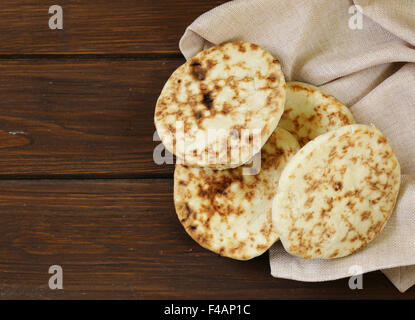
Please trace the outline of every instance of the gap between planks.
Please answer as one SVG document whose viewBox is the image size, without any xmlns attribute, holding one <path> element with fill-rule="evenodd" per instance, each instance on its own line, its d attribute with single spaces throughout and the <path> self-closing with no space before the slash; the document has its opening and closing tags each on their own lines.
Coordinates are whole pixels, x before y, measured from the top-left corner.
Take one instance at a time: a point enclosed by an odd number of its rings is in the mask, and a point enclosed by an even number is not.
<svg viewBox="0 0 415 320">
<path fill-rule="evenodd" d="M 173 175 L 168 174 L 164 175 L 153 177 L 146 175 L 98 175 L 94 174 L 88 175 L 89 174 L 85 175 L 24 175 L 0 175 L 0 181 L 27 181 L 38 180 L 36 181 L 45 180 L 64 180 L 68 181 L 75 180 L 77 181 L 82 180 L 92 181 L 97 180 L 130 180 L 153 181 L 160 181 L 173 180 Z"/>
<path fill-rule="evenodd" d="M 40 60 L 38 59 L 46 60 L 50 59 L 51 60 L 158 60 L 169 59 L 174 60 L 179 59 L 183 59 L 183 55 L 178 52 L 176 53 L 155 53 L 133 54 L 0 54 L 0 60 Z"/>
</svg>

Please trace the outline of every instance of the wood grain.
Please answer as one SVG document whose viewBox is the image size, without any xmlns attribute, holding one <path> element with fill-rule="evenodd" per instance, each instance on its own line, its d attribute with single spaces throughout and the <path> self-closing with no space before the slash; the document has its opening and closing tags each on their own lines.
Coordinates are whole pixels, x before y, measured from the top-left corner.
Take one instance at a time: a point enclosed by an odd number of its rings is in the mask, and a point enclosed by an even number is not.
<svg viewBox="0 0 415 320">
<path fill-rule="evenodd" d="M 173 1 L 155 0 L 119 0 L 115 1 L 101 0 L 91 0 L 87 1 L 77 0 L 68 1 L 60 0 L 53 1 L 39 0 L 1 0 L 0 5 L 1 18 L 0 23 L 0 40 L 3 45 L 0 48 L 0 54 L 89 54 L 164 53 L 178 53 L 178 42 L 186 27 L 201 14 L 216 6 L 226 2 L 225 0 L 177 0 Z M 52 15 L 48 13 L 49 7 L 54 4 L 63 7 L 63 30 L 50 30 L 48 24 L 49 19 Z"/>
<path fill-rule="evenodd" d="M 172 180 L 114 180 L 88 181 L 70 180 L 58 181 L 43 180 L 39 181 L 0 181 L 0 257 L 0 298 L 101 298 L 130 299 L 180 298 L 185 299 L 236 299 L 347 298 L 415 298 L 415 287 L 401 295 L 380 272 L 371 273 L 364 276 L 364 290 L 349 290 L 347 279 L 320 283 L 308 283 L 272 278 L 269 273 L 268 258 L 266 254 L 248 262 L 235 261 L 217 256 L 194 243 L 181 227 L 175 215 L 172 199 Z M 52 290 L 48 289 L 48 267 L 55 264 L 62 266 L 64 275 L 64 290 Z"/>
<path fill-rule="evenodd" d="M 153 160 L 153 149 L 161 143 L 153 140 L 155 129 L 153 120 L 155 103 L 164 83 L 175 68 L 185 61 L 181 58 L 171 59 L 78 60 L 76 59 L 0 60 L 0 178 L 33 177 L 101 176 L 106 177 L 172 177 L 173 165 L 157 165 Z"/>
</svg>

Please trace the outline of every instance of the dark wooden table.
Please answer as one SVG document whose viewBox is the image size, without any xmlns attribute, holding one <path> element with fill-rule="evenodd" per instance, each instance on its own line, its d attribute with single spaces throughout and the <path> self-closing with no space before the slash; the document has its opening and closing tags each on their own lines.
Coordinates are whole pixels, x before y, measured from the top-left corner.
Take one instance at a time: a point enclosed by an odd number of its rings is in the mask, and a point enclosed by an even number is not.
<svg viewBox="0 0 415 320">
<path fill-rule="evenodd" d="M 186 0 L 165 1 L 159 0 L 92 0 L 88 1 L 2 0 L 0 6 L 0 144 L 0 298 L 51 299 L 61 298 L 78 299 L 112 298 L 119 299 L 186 298 L 252 299 L 335 298 L 415 298 L 415 287 L 401 295 L 380 271 L 364 275 L 364 290 L 349 290 L 347 279 L 321 283 L 307 283 L 271 278 L 267 254 L 246 263 L 219 257 L 201 248 L 190 239 L 177 221 L 172 200 L 172 165 L 156 165 L 153 160 L 153 148 L 160 143 L 152 140 L 155 129 L 153 123 L 154 105 L 162 86 L 172 71 L 184 61 L 178 49 L 178 42 L 185 29 L 198 15 L 226 1 Z M 48 9 L 53 3 L 63 6 L 64 30 L 50 30 Z M 60 265 L 63 269 L 63 290 L 51 290 L 48 285 L 50 265 Z"/>
</svg>

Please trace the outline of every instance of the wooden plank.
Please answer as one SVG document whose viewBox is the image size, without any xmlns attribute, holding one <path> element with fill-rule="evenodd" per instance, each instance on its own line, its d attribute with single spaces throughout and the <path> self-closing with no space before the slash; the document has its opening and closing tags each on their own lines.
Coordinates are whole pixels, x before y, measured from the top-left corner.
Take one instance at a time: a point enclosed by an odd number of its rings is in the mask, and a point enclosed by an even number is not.
<svg viewBox="0 0 415 320">
<path fill-rule="evenodd" d="M 156 165 L 153 160 L 153 150 L 160 142 L 152 142 L 155 131 L 153 120 L 155 103 L 163 85 L 175 68 L 185 61 L 181 58 L 176 59 L 112 60 L 41 59 L 35 60 L 0 60 L 0 178 L 57 176 L 154 177 L 172 177 L 173 165 Z"/>
<path fill-rule="evenodd" d="M 5 45 L 0 46 L 0 54 L 99 54 L 154 53 L 178 53 L 178 42 L 186 27 L 201 14 L 227 1 L 223 0 L 196 0 L 192 1 L 184 0 L 167 1 L 161 0 L 119 0 L 115 1 L 99 0 L 84 1 L 80 0 L 67 1 L 57 0 L 52 2 L 44 0 L 1 0 L 0 5 L 0 42 Z M 63 7 L 63 30 L 50 30 L 48 23 L 49 19 L 52 15 L 48 13 L 49 7 L 54 4 Z"/>
<path fill-rule="evenodd" d="M 402 295 L 379 271 L 364 275 L 364 290 L 349 290 L 347 279 L 320 283 L 308 283 L 272 278 L 270 274 L 267 255 L 246 262 L 236 261 L 220 257 L 200 247 L 192 241 L 182 228 L 175 215 L 172 199 L 172 180 L 82 180 L 0 181 L 0 298 L 101 298 L 132 299 L 183 298 L 239 299 L 344 298 L 415 298 L 415 287 Z M 48 286 L 48 270 L 51 265 L 60 265 L 63 269 L 63 290 L 50 290 Z"/>
</svg>

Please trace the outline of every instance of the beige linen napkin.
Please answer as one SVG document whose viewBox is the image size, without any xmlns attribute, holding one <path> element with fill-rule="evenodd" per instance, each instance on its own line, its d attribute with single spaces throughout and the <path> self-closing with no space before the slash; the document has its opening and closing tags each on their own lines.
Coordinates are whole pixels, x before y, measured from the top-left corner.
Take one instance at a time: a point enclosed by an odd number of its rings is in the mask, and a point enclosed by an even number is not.
<svg viewBox="0 0 415 320">
<path fill-rule="evenodd" d="M 287 80 L 305 81 L 321 87 L 349 106 L 358 122 L 376 125 L 388 138 L 400 161 L 403 176 L 399 199 L 394 213 L 379 237 L 366 248 L 348 257 L 331 260 L 304 260 L 290 255 L 284 251 L 281 243 L 275 244 L 270 251 L 271 272 L 273 276 L 304 281 L 322 281 L 348 277 L 356 270 L 364 272 L 381 269 L 400 291 L 404 291 L 415 283 L 415 44 L 415 0 L 354 0 L 299 0 L 295 1 L 279 0 L 234 0 L 203 14 L 188 27 L 180 42 L 180 49 L 187 59 L 210 45 L 233 40 L 244 40 L 257 43 L 280 59 Z M 364 15 L 359 15 L 360 9 Z"/>
</svg>

